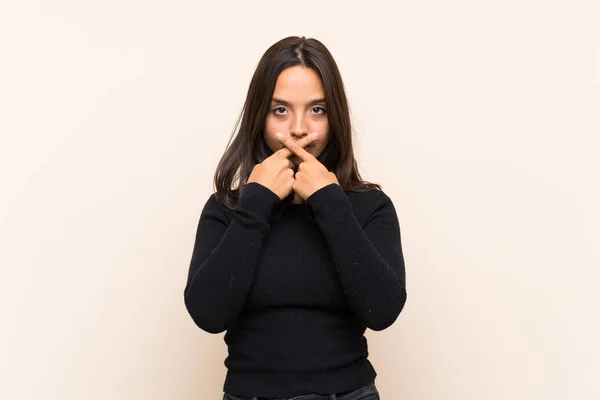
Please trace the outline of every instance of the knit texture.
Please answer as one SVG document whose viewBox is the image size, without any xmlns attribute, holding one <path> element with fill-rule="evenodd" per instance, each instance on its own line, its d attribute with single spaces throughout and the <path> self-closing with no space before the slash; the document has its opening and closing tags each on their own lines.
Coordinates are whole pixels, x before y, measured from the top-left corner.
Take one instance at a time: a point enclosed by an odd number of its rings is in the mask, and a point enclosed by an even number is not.
<svg viewBox="0 0 600 400">
<path fill-rule="evenodd" d="M 302 204 L 289 204 L 280 218 L 270 222 L 269 218 L 281 201 L 275 192 L 254 181 L 246 185 L 238 205 L 232 209 L 218 202 L 214 194 L 209 197 L 200 215 L 184 296 L 185 305 L 196 326 L 209 333 L 226 332 L 224 338 L 228 347 L 227 372 L 223 390 L 237 396 L 290 397 L 314 393 L 334 393 L 354 390 L 373 381 L 377 374 L 368 359 L 368 345 L 364 334 L 366 327 L 379 332 L 394 323 L 404 306 L 406 299 L 405 271 L 398 218 L 392 201 L 383 191 L 374 189 L 364 192 L 345 191 L 337 184 L 330 184 L 316 191 L 305 201 L 314 224 Z"/>
</svg>

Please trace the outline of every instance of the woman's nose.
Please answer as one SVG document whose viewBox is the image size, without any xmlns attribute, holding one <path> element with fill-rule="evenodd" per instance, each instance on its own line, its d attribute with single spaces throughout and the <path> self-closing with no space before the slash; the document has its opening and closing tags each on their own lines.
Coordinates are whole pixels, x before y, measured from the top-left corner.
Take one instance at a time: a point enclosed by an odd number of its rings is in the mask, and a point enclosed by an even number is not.
<svg viewBox="0 0 600 400">
<path fill-rule="evenodd" d="M 296 116 L 292 123 L 290 130 L 291 135 L 298 136 L 303 136 L 307 134 L 307 130 L 308 130 L 305 118 L 303 116 L 299 115 L 300 116 Z"/>
</svg>

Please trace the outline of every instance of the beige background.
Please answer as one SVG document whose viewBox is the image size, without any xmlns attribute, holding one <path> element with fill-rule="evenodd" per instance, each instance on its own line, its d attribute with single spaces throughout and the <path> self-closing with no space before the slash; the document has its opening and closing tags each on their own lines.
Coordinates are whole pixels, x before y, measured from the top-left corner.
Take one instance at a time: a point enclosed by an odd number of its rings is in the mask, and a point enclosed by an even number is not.
<svg viewBox="0 0 600 400">
<path fill-rule="evenodd" d="M 99 2 L 68 0 L 2 1 L 0 16 L 0 117 L 1 224 L 2 308 L 0 392 L 1 399 L 113 400 L 220 399 L 226 350 L 221 336 L 199 331 L 184 308 L 183 292 L 198 216 L 212 188 L 212 175 L 240 110 L 253 69 L 265 49 L 283 36 L 304 35 L 322 40 L 336 57 L 346 84 L 355 122 L 359 167 L 366 179 L 381 183 L 398 208 L 407 268 L 408 302 L 397 323 L 383 332 L 367 332 L 382 399 L 489 400 L 504 399 L 600 399 L 598 326 L 600 163 L 600 2 L 594 0 L 416 1 L 358 3 L 336 2 L 227 2 L 114 0 Z"/>
</svg>

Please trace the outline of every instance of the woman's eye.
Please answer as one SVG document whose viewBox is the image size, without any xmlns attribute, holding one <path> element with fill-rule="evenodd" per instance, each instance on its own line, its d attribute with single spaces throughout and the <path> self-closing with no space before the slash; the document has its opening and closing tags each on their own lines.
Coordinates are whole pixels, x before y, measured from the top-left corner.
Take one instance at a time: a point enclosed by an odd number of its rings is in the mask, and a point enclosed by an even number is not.
<svg viewBox="0 0 600 400">
<path fill-rule="evenodd" d="M 285 108 L 280 106 L 273 109 L 272 112 L 276 115 L 284 115 L 287 111 Z M 322 107 L 313 107 L 311 111 L 315 114 L 320 115 L 324 115 L 327 111 Z"/>
</svg>

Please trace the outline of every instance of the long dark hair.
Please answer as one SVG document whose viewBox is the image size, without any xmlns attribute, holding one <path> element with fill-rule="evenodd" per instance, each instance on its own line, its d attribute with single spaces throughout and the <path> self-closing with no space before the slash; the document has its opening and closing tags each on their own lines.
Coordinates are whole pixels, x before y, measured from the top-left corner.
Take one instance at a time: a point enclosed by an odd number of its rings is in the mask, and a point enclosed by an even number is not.
<svg viewBox="0 0 600 400">
<path fill-rule="evenodd" d="M 244 185 L 256 164 L 260 163 L 274 153 L 266 143 L 264 136 L 265 121 L 270 108 L 272 97 L 279 74 L 287 68 L 298 65 L 311 68 L 319 74 L 324 87 L 329 127 L 329 142 L 318 158 L 328 170 L 334 172 L 343 191 L 364 191 L 374 189 L 381 189 L 381 185 L 364 181 L 361 179 L 354 156 L 349 108 L 342 79 L 336 63 L 328 49 L 317 39 L 292 36 L 283 39 L 272 45 L 264 54 L 260 60 L 250 83 L 246 99 L 224 153 L 215 172 L 214 181 L 217 199 L 230 207 L 234 207 L 243 193 Z M 288 203 L 294 197 L 292 192 L 287 199 L 282 204 Z M 239 133 L 235 134 L 239 125 Z"/>
</svg>

